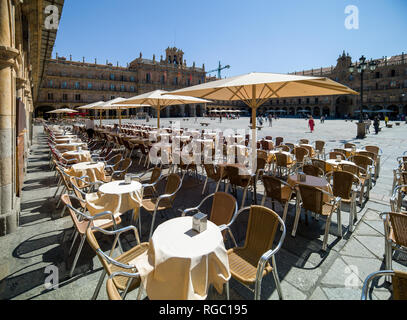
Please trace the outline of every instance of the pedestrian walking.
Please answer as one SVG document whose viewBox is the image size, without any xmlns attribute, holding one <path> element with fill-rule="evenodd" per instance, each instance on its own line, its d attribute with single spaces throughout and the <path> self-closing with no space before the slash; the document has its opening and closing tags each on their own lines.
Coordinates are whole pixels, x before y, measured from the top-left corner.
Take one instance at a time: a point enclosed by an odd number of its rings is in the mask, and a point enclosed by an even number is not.
<svg viewBox="0 0 407 320">
<path fill-rule="evenodd" d="M 310 116 L 308 123 L 309 126 L 310 128 L 312 134 L 314 130 L 315 123 L 312 116 Z"/>
<path fill-rule="evenodd" d="M 380 121 L 377 115 L 374 119 L 374 123 L 373 123 L 375 131 L 376 136 L 377 135 L 379 131 Z"/>
<path fill-rule="evenodd" d="M 92 119 L 87 119 L 85 123 L 86 127 L 86 129 L 89 139 L 93 139 L 94 133 L 94 120 Z"/>
<path fill-rule="evenodd" d="M 370 133 L 370 128 L 372 121 L 369 119 L 368 118 L 365 122 L 366 133 Z"/>
<path fill-rule="evenodd" d="M 386 114 L 385 119 L 384 117 L 386 128 L 389 120 L 389 119 L 387 115 Z"/>
</svg>

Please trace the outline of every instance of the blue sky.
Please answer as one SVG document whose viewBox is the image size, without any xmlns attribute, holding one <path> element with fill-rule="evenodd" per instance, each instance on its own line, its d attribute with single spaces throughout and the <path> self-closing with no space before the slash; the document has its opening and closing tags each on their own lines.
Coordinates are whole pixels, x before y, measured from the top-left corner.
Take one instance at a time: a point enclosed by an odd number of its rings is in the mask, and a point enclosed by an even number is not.
<svg viewBox="0 0 407 320">
<path fill-rule="evenodd" d="M 124 66 L 143 53 L 143 57 L 152 59 L 154 53 L 158 60 L 168 46 L 175 46 L 182 49 L 188 65 L 195 61 L 197 66 L 205 65 L 206 70 L 217 68 L 219 59 L 223 64 L 231 64 L 231 69 L 224 71 L 222 75 L 227 77 L 255 71 L 284 73 L 333 65 L 340 54 L 345 49 L 355 60 L 363 54 L 368 58 L 377 58 L 407 52 L 406 32 L 407 28 L 407 0 L 288 0 L 284 1 L 270 0 L 174 0 L 170 1 L 112 0 L 65 0 L 53 55 L 65 56 L 69 59 L 70 53 L 74 61 L 81 61 L 83 56 L 87 62 L 94 62 L 95 57 L 99 63 L 110 62 Z M 345 7 L 354 4 L 359 10 L 359 30 L 351 30 L 345 29 Z"/>
</svg>

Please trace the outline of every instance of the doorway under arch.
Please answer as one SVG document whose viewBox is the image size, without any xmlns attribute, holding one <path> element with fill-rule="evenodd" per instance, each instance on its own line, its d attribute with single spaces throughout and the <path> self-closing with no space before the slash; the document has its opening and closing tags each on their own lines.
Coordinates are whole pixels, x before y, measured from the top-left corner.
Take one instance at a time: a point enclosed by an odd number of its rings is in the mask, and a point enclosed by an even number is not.
<svg viewBox="0 0 407 320">
<path fill-rule="evenodd" d="M 48 119 L 50 116 L 51 115 L 46 113 L 50 111 L 57 109 L 55 107 L 49 106 L 39 106 L 41 107 L 37 107 L 34 112 L 34 117 L 37 118 L 41 118 Z"/>
</svg>

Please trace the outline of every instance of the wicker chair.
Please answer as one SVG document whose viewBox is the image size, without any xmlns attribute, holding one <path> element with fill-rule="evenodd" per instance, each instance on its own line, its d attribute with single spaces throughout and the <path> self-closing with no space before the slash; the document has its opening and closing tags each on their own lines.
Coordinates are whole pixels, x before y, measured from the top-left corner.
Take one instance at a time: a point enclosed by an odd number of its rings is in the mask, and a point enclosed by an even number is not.
<svg viewBox="0 0 407 320">
<path fill-rule="evenodd" d="M 372 169 L 374 166 L 374 160 L 366 156 L 362 155 L 354 155 L 349 158 L 349 160 L 353 162 L 358 166 L 364 169 L 366 178 L 367 178 L 369 183 L 368 186 L 368 192 L 367 199 L 369 198 L 369 194 L 370 190 L 372 187 Z"/>
<path fill-rule="evenodd" d="M 373 280 L 377 278 L 382 276 L 391 277 L 392 286 L 393 300 L 407 300 L 407 272 L 402 271 L 388 270 L 381 270 L 375 272 L 371 274 L 365 279 L 362 290 L 361 300 L 368 300 L 368 293 L 371 289 L 369 287 Z"/>
<path fill-rule="evenodd" d="M 193 212 L 200 211 L 201 206 L 209 199 L 213 198 L 211 210 L 209 217 L 209 220 L 223 229 L 223 226 L 229 224 L 234 216 L 237 214 L 238 208 L 238 204 L 235 198 L 231 195 L 227 193 L 223 192 L 217 192 L 207 196 L 202 200 L 198 206 L 191 208 L 185 209 L 181 215 L 184 216 Z M 234 237 L 230 229 L 227 229 L 235 245 L 236 247 L 236 242 Z M 226 234 L 225 233 L 226 227 L 223 233 L 224 233 L 224 239 Z"/>
<path fill-rule="evenodd" d="M 324 172 L 320 167 L 312 165 L 308 165 L 307 163 L 307 165 L 303 165 L 302 170 L 303 173 L 307 175 L 315 176 L 316 177 L 320 177 L 324 176 Z"/>
<path fill-rule="evenodd" d="M 276 149 L 280 149 L 285 152 L 291 152 L 291 148 L 289 146 L 285 145 L 280 145 L 276 147 Z"/>
<path fill-rule="evenodd" d="M 226 227 L 228 230 L 234 222 L 239 214 L 246 210 L 250 210 L 246 233 L 246 239 L 243 247 L 235 247 L 228 250 L 229 264 L 232 277 L 254 292 L 254 300 L 260 300 L 261 296 L 261 286 L 262 278 L 271 272 L 275 280 L 279 298 L 283 300 L 283 295 L 277 270 L 275 258 L 275 254 L 280 250 L 286 235 L 286 229 L 283 220 L 273 210 L 260 206 L 251 206 L 240 210 Z M 281 224 L 282 234 L 276 247 L 272 249 L 279 223 Z M 229 281 L 227 284 L 227 297 L 229 300 Z M 250 286 L 254 284 L 254 291 Z M 271 266 L 269 261 L 271 258 Z"/>
<path fill-rule="evenodd" d="M 68 209 L 70 215 L 74 225 L 75 231 L 73 235 L 73 240 L 69 251 L 69 255 L 71 254 L 74 244 L 78 235 L 79 235 L 81 239 L 79 247 L 75 256 L 74 261 L 71 268 L 69 277 L 72 277 L 74 271 L 85 241 L 87 236 L 86 232 L 90 227 L 96 226 L 102 229 L 112 228 L 117 229 L 116 228 L 121 222 L 120 214 L 113 214 L 114 209 L 111 211 L 105 211 L 97 214 L 93 216 L 86 214 L 77 209 L 72 206 L 71 199 L 75 199 L 81 202 L 81 200 L 71 195 L 65 194 L 60 197 L 62 201 Z M 120 205 L 120 198 L 118 195 L 116 201 L 112 201 L 109 206 L 110 208 L 119 207 Z"/>
<path fill-rule="evenodd" d="M 309 140 L 307 139 L 300 139 L 299 142 L 301 144 L 309 144 Z"/>
<path fill-rule="evenodd" d="M 140 274 L 139 273 L 119 272 L 113 272 L 108 278 L 106 282 L 106 289 L 109 300 L 123 300 L 118 288 L 116 286 L 114 281 L 113 280 L 114 277 L 119 276 L 138 279 L 140 278 Z M 138 300 L 140 299 L 141 292 L 142 292 L 140 288 Z"/>
<path fill-rule="evenodd" d="M 133 175 L 132 179 L 137 181 L 144 185 L 143 193 L 143 197 L 155 196 L 157 191 L 156 188 L 155 183 L 161 178 L 162 174 L 162 168 L 161 168 L 157 166 L 152 168 L 151 168 L 143 173 L 138 175 Z M 143 179 L 143 177 L 147 175 L 147 174 L 151 173 L 150 177 L 147 179 Z"/>
<path fill-rule="evenodd" d="M 329 182 L 331 182 L 332 188 L 332 194 L 336 197 L 341 197 L 341 203 L 347 203 L 350 205 L 349 226 L 349 231 L 353 232 L 354 228 L 354 224 L 357 220 L 356 203 L 356 194 L 360 193 L 361 187 L 361 181 L 356 175 L 346 171 L 335 171 L 327 174 L 326 177 Z M 330 181 L 332 177 L 332 182 Z"/>
<path fill-rule="evenodd" d="M 312 165 L 317 167 L 321 169 L 324 173 L 325 174 L 329 172 L 334 171 L 334 167 L 330 164 L 323 160 L 317 159 L 311 159 L 311 161 Z"/>
<path fill-rule="evenodd" d="M 253 181 L 253 177 L 250 175 L 241 175 L 239 171 L 241 170 L 237 167 L 235 166 L 231 166 L 227 165 L 225 170 L 229 181 L 226 186 L 225 191 L 226 192 L 228 192 L 230 184 L 233 187 L 241 187 L 244 189 L 243 194 L 242 200 L 241 207 L 244 207 L 245 200 L 247 195 L 247 191 L 253 184 L 252 179 Z"/>
<path fill-rule="evenodd" d="M 341 152 L 333 151 L 329 153 L 329 159 L 336 159 L 338 155 L 339 156 L 340 156 L 342 160 L 346 160 L 347 159 L 345 154 Z"/>
<path fill-rule="evenodd" d="M 361 188 L 359 194 L 359 205 L 362 206 L 362 204 L 365 198 L 369 200 L 370 188 L 369 179 L 366 173 L 365 169 L 356 165 L 348 164 L 341 164 L 340 168 L 343 171 L 351 173 L 357 176 L 358 177 L 361 184 Z M 365 194 L 365 190 L 366 188 L 366 192 Z"/>
<path fill-rule="evenodd" d="M 276 142 L 275 147 L 277 147 L 281 145 L 283 143 L 284 139 L 283 137 L 276 137 Z"/>
<path fill-rule="evenodd" d="M 356 154 L 358 155 L 362 155 L 368 157 L 373 160 L 372 161 L 374 170 L 374 174 L 373 176 L 376 181 L 379 175 L 379 171 L 380 171 L 379 167 L 380 163 L 379 165 L 377 154 L 372 152 L 366 151 L 360 151 Z"/>
<path fill-rule="evenodd" d="M 344 146 L 345 149 L 349 149 L 356 148 L 356 144 L 350 143 L 345 143 Z"/>
<path fill-rule="evenodd" d="M 325 150 L 325 141 L 320 140 L 316 140 L 318 141 L 315 141 L 315 149 L 314 147 L 315 152 L 318 157 L 319 160 L 321 156 L 324 160 L 326 159 Z"/>
<path fill-rule="evenodd" d="M 180 177 L 176 174 L 171 174 L 167 176 L 167 181 L 165 189 L 164 194 L 159 196 L 158 198 L 143 199 L 142 203 L 142 207 L 148 212 L 152 215 L 152 221 L 150 230 L 149 239 L 151 239 L 154 227 L 154 224 L 157 212 L 161 212 L 165 210 L 171 209 L 176 196 L 182 185 L 182 181 Z M 155 185 L 166 176 L 162 176 L 161 178 L 157 180 L 154 184 Z"/>
<path fill-rule="evenodd" d="M 322 248 L 323 251 L 326 251 L 327 247 L 328 234 L 330 227 L 332 215 L 335 210 L 337 212 L 338 226 L 338 236 L 342 238 L 342 233 L 341 214 L 340 207 L 341 197 L 335 197 L 331 194 L 319 188 L 305 185 L 298 184 L 295 188 L 297 196 L 297 202 L 296 215 L 292 232 L 292 236 L 295 237 L 296 231 L 297 229 L 301 211 L 301 207 L 307 211 L 310 211 L 322 216 L 326 217 L 326 222 L 325 231 Z M 328 202 L 324 202 L 324 194 L 328 195 L 332 199 Z"/>
<path fill-rule="evenodd" d="M 295 169 L 296 163 L 293 159 L 293 163 L 289 163 L 289 157 L 287 154 L 281 153 L 275 153 L 276 160 L 275 165 L 276 163 L 276 169 L 278 170 L 279 176 L 282 176 L 282 170 L 283 168 L 286 172 L 286 175 L 289 175 L 292 170 Z"/>
<path fill-rule="evenodd" d="M 205 192 L 206 187 L 209 179 L 211 179 L 216 182 L 216 186 L 215 193 L 218 191 L 221 181 L 227 177 L 226 172 L 225 170 L 221 170 L 216 168 L 215 165 L 211 164 L 204 164 L 204 166 L 206 174 L 206 179 L 201 194 L 203 195 Z"/>
<path fill-rule="evenodd" d="M 407 254 L 407 213 L 386 212 L 380 215 L 383 220 L 384 224 L 385 238 L 385 268 L 388 270 L 392 270 L 392 260 L 394 250 L 401 251 Z"/>
<path fill-rule="evenodd" d="M 392 212 L 401 212 L 402 208 L 402 202 L 407 190 L 407 184 L 405 185 L 398 185 L 394 188 L 393 193 L 390 199 L 390 204 Z"/>
<path fill-rule="evenodd" d="M 264 186 L 264 193 L 261 204 L 263 207 L 265 202 L 266 198 L 270 198 L 272 202 L 272 209 L 275 210 L 274 204 L 277 200 L 283 207 L 283 217 L 282 219 L 285 223 L 288 211 L 289 203 L 295 191 L 294 188 L 284 181 L 272 176 L 263 176 L 262 179 Z"/>
<path fill-rule="evenodd" d="M 406 185 L 407 183 L 407 171 L 405 170 L 401 167 L 400 167 L 393 170 L 393 181 L 392 190 L 394 191 L 396 187 L 402 185 Z M 403 187 L 401 191 L 405 193 L 407 192 L 407 188 L 405 187 Z"/>
<path fill-rule="evenodd" d="M 309 153 L 307 149 L 303 147 L 297 147 L 294 149 L 294 153 L 296 162 L 296 166 L 297 168 L 301 168 L 305 163 L 309 157 Z"/>
<path fill-rule="evenodd" d="M 138 232 L 136 227 L 132 226 L 113 231 L 109 231 L 96 227 L 88 228 L 86 232 L 88 242 L 97 255 L 104 269 L 102 273 L 91 300 L 96 300 L 106 274 L 110 277 L 117 272 L 125 272 L 134 273 L 138 270 L 130 263 L 136 258 L 148 250 L 149 246 L 149 243 L 140 243 Z M 138 276 L 132 277 L 119 275 L 112 278 L 114 284 L 116 288 L 122 291 L 121 298 L 124 299 L 127 293 L 132 291 L 140 287 L 138 294 L 138 298 L 140 298 L 142 290 L 141 289 L 141 280 Z M 116 244 L 120 241 L 120 236 L 126 231 L 133 231 L 137 242 L 137 245 L 133 247 L 129 250 L 115 257 L 113 256 L 115 251 Z M 109 254 L 105 254 L 100 247 L 94 234 L 97 231 L 109 236 L 115 236 L 112 247 Z"/>
</svg>

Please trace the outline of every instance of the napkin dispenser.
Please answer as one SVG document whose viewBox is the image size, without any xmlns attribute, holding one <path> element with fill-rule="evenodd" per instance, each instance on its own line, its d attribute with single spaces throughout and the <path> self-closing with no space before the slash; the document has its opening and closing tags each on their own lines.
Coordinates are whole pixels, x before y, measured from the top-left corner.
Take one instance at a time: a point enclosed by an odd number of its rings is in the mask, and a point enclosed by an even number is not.
<svg viewBox="0 0 407 320">
<path fill-rule="evenodd" d="M 125 174 L 124 181 L 125 184 L 131 184 L 132 182 L 132 174 Z"/>
<path fill-rule="evenodd" d="M 298 180 L 301 182 L 306 182 L 306 175 L 303 173 L 299 173 L 298 176 Z"/>
<path fill-rule="evenodd" d="M 193 216 L 193 224 L 192 229 L 199 233 L 200 233 L 204 232 L 207 228 L 207 215 L 202 213 L 203 212 L 199 212 Z"/>
<path fill-rule="evenodd" d="M 341 156 L 337 155 L 336 158 L 336 162 L 341 162 L 342 158 Z"/>
</svg>

